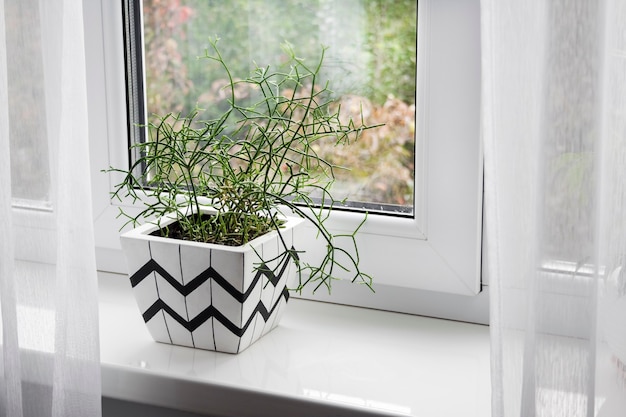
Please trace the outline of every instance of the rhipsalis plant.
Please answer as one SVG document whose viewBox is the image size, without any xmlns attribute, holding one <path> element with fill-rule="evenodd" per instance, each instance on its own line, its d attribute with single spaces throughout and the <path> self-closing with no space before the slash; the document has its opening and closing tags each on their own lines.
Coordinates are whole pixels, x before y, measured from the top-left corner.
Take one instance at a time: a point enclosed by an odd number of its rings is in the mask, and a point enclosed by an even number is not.
<svg viewBox="0 0 626 417">
<path fill-rule="evenodd" d="M 298 249 L 287 245 L 281 237 L 283 249 L 277 260 L 293 259 L 298 268 L 298 292 L 308 283 L 315 283 L 314 291 L 324 285 L 329 290 L 339 271 L 350 271 L 354 282 L 363 283 L 371 288 L 372 278 L 360 269 L 355 235 L 365 220 L 350 234 L 334 234 L 324 225 L 331 211 L 338 203 L 330 192 L 335 170 L 343 169 L 324 160 L 315 152 L 319 141 L 332 141 L 338 146 L 344 146 L 358 139 L 361 132 L 376 126 L 365 126 L 362 120 L 344 120 L 327 84 L 320 84 L 320 72 L 324 58 L 324 48 L 318 61 L 312 66 L 296 56 L 289 45 L 283 47 L 290 60 L 288 70 L 280 71 L 267 67 L 258 67 L 248 76 L 241 79 L 235 77 L 222 57 L 215 39 L 202 58 L 219 65 L 227 80 L 223 114 L 210 120 L 201 120 L 199 109 L 188 115 L 167 114 L 148 124 L 149 140 L 133 145 L 138 156 L 128 170 L 109 169 L 123 174 L 124 178 L 112 194 L 116 198 L 127 198 L 144 203 L 138 216 L 120 210 L 132 225 L 174 214 L 178 222 L 159 231 L 163 236 L 228 245 L 242 245 L 271 230 L 277 230 L 280 236 L 281 217 L 296 214 L 314 226 L 326 249 L 324 257 L 319 263 L 311 264 L 302 261 Z"/>
</svg>

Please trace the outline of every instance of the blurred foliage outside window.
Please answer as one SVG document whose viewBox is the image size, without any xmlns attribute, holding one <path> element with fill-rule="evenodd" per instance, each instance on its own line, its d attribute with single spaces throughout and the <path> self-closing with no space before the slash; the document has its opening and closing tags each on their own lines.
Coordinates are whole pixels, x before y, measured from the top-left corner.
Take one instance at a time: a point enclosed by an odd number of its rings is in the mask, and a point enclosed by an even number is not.
<svg viewBox="0 0 626 417">
<path fill-rule="evenodd" d="M 366 131 L 358 141 L 347 147 L 320 144 L 319 154 L 331 162 L 350 169 L 337 171 L 337 180 L 333 187 L 333 193 L 356 202 L 379 203 L 385 205 L 413 206 L 414 191 L 417 0 L 406 0 L 143 0 L 147 115 L 163 115 L 173 112 L 185 115 L 197 108 L 205 109 L 207 120 L 224 98 L 225 76 L 215 67 L 209 67 L 208 60 L 196 58 L 203 55 L 210 38 L 219 37 L 220 50 L 235 78 L 246 78 L 256 65 L 277 67 L 287 58 L 280 45 L 289 41 L 298 56 L 313 64 L 319 61 L 322 46 L 327 47 L 323 73 L 341 106 L 342 113 L 359 121 L 361 110 L 366 124 L 385 124 L 382 128 Z M 242 97 L 251 92 L 239 91 Z"/>
</svg>

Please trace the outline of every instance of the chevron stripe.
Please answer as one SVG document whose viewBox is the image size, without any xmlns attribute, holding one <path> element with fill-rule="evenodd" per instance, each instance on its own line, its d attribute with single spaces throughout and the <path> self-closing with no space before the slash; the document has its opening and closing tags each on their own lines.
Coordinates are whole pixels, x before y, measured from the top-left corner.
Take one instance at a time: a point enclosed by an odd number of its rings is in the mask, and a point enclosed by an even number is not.
<svg viewBox="0 0 626 417">
<path fill-rule="evenodd" d="M 209 279 L 211 278 L 234 298 L 238 301 L 242 303 L 247 300 L 262 276 L 265 276 L 272 285 L 276 286 L 286 269 L 291 260 L 288 256 L 281 266 L 278 275 L 274 274 L 272 270 L 263 262 L 259 268 L 251 284 L 246 292 L 242 293 L 233 286 L 212 267 L 208 268 L 200 274 L 184 285 L 177 280 L 152 258 L 130 277 L 131 284 L 133 288 L 149 276 L 152 272 L 156 272 L 161 276 L 175 289 L 184 296 L 188 295 Z"/>
<path fill-rule="evenodd" d="M 268 311 L 262 302 L 259 302 L 248 320 L 242 328 L 240 328 L 229 320 L 219 311 L 212 305 L 205 309 L 193 319 L 189 321 L 186 320 L 177 313 L 164 302 L 160 298 L 142 314 L 146 323 L 162 310 L 166 312 L 175 320 L 189 331 L 192 332 L 208 320 L 213 317 L 221 323 L 234 334 L 240 337 L 244 334 L 250 325 L 257 313 L 260 313 L 266 323 L 284 297 L 286 302 L 289 297 L 289 290 L 285 288 L 272 308 Z"/>
</svg>

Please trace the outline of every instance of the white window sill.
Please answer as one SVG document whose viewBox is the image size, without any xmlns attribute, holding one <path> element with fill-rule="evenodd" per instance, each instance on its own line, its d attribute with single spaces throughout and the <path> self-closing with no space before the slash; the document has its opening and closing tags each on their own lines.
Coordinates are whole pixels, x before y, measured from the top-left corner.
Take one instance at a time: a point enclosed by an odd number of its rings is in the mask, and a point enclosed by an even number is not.
<svg viewBox="0 0 626 417">
<path fill-rule="evenodd" d="M 260 416 L 382 415 L 447 416 L 483 417 L 490 414 L 489 329 L 485 326 L 301 300 L 292 298 L 281 324 L 238 356 L 161 344 L 153 341 L 144 325 L 125 276 L 100 273 L 100 309 L 102 388 L 104 397 L 207 415 Z"/>
</svg>

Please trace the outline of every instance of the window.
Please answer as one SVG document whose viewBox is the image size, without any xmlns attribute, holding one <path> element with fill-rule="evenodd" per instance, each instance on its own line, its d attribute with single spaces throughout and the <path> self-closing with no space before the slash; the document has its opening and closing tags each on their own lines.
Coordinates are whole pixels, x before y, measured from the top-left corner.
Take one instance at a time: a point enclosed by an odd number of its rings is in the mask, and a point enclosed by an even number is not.
<svg viewBox="0 0 626 417">
<path fill-rule="evenodd" d="M 10 139 L 12 196 L 14 206 L 41 209 L 48 209 L 50 204 L 50 176 L 49 151 L 47 131 L 50 127 L 41 122 L 48 116 L 52 119 L 54 115 L 46 115 L 46 81 L 44 77 L 44 63 L 39 22 L 39 8 L 25 1 L 9 5 L 5 11 L 10 21 L 18 27 L 30 27 L 29 31 L 8 30 L 6 35 L 16 39 L 7 39 L 7 55 L 11 57 L 7 64 L 8 98 Z M 16 50 L 19 42 L 21 36 L 21 43 L 29 52 Z"/>
<path fill-rule="evenodd" d="M 50 75 L 53 71 L 50 66 L 54 64 L 50 57 L 51 44 L 42 41 L 46 39 L 46 25 L 41 24 L 42 17 L 39 6 L 30 0 L 6 4 L 4 12 L 8 27 L 6 33 L 6 53 L 9 58 L 6 62 L 8 95 L 8 124 L 10 147 L 1 151 L 10 153 L 12 216 L 15 234 L 21 236 L 16 241 L 14 247 L 16 259 L 40 262 L 50 262 L 55 259 L 55 249 L 47 245 L 36 244 L 48 240 L 55 223 L 54 212 L 55 197 L 51 179 L 54 163 L 54 133 L 58 126 L 59 115 L 49 105 L 55 98 L 59 86 L 52 81 Z M 33 251 L 32 247 L 37 247 L 38 251 Z"/>
<path fill-rule="evenodd" d="M 317 86 L 329 82 L 333 97 L 341 107 L 343 117 L 368 125 L 383 124 L 379 129 L 364 131 L 359 140 L 346 147 L 338 147 L 332 142 L 317 142 L 317 152 L 324 160 L 349 169 L 336 169 L 332 192 L 339 199 L 347 199 L 347 205 L 389 213 L 412 214 L 414 192 L 417 4 L 414 0 L 385 1 L 379 0 L 256 1 L 240 0 L 226 2 L 145 0 L 127 2 L 127 74 L 131 125 L 138 126 L 172 112 L 187 115 L 199 108 L 199 119 L 216 119 L 224 107 L 226 74 L 219 66 L 202 57 L 206 51 L 213 53 L 208 41 L 217 36 L 221 53 L 236 80 L 249 76 L 255 65 L 288 71 L 281 63 L 288 60 L 288 54 L 283 48 L 288 42 L 298 57 L 314 67 L 324 51 L 324 63 Z M 240 84 L 236 90 L 239 103 L 245 105 L 254 92 Z M 145 129 L 131 128 L 131 142 L 145 142 Z"/>
<path fill-rule="evenodd" d="M 462 310 L 476 309 L 477 300 L 485 300 L 481 290 L 481 237 L 482 165 L 479 126 L 480 77 L 479 0 L 422 0 L 417 5 L 417 44 L 415 108 L 414 182 L 415 202 L 410 216 L 370 215 L 359 236 L 363 268 L 374 275 L 376 294 L 371 294 L 368 289 L 337 282 L 330 297 L 320 292 L 306 297 L 391 310 L 458 318 L 460 313 L 468 320 L 467 311 L 456 314 L 441 311 L 443 305 Z M 114 174 L 103 175 L 98 170 L 128 164 L 128 130 L 134 128 L 127 114 L 124 29 L 124 18 L 133 18 L 120 2 L 101 1 L 101 9 L 88 9 L 88 61 L 90 65 L 90 113 L 93 135 L 94 198 L 99 268 L 124 273 L 124 263 L 119 253 L 117 207 L 108 200 L 108 193 L 117 180 Z M 358 213 L 335 211 L 331 220 L 333 227 L 342 230 L 355 226 L 363 218 Z M 339 5 L 362 3 L 347 0 L 343 2 L 318 2 Z M 106 120 L 94 116 L 93 107 L 106 116 Z M 485 303 L 481 301 L 479 309 L 485 311 Z"/>
</svg>

